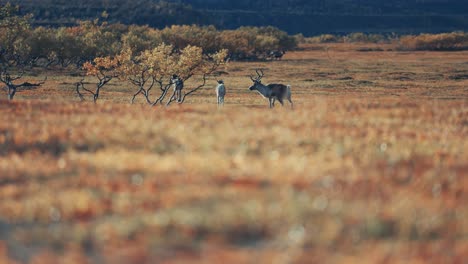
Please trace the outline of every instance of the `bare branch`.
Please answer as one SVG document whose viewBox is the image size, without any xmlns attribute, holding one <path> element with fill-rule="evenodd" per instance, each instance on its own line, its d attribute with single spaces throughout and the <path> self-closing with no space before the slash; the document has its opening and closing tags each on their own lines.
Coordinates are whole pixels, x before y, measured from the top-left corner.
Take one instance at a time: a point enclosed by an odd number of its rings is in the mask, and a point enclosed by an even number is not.
<svg viewBox="0 0 468 264">
<path fill-rule="evenodd" d="M 8 73 L 6 69 L 2 69 L 0 73 L 0 82 L 2 82 L 7 86 L 8 94 L 8 99 L 11 100 L 13 99 L 16 93 L 20 87 L 36 87 L 40 86 L 45 83 L 46 79 L 47 81 L 47 76 L 42 82 L 36 83 L 24 82 L 21 84 L 14 84 L 13 81 L 20 79 L 24 74 L 24 69 L 20 69 L 22 70 L 20 74 L 14 77 L 13 77 Z"/>
<path fill-rule="evenodd" d="M 131 100 L 131 104 L 133 104 L 136 97 L 136 96 L 142 92 L 142 89 L 140 89 L 137 91 L 138 92 L 134 94 Z"/>
<path fill-rule="evenodd" d="M 82 81 L 84 81 L 82 80 L 79 82 L 75 83 L 76 87 L 76 91 L 81 101 L 84 101 L 84 97 L 83 95 L 79 90 L 80 85 L 82 85 Z"/>
<path fill-rule="evenodd" d="M 47 81 L 47 75 L 44 80 L 38 83 L 35 83 L 25 82 L 19 85 L 17 85 L 18 89 L 20 87 L 36 87 L 40 86 L 45 83 L 46 79 Z"/>
<path fill-rule="evenodd" d="M 167 84 L 163 89 L 162 86 L 162 82 L 159 84 L 161 84 L 161 88 L 163 91 L 163 92 L 160 96 L 152 105 L 153 106 L 154 106 L 159 103 L 162 104 L 163 101 L 166 96 L 168 91 L 169 91 L 171 84 L 172 83 Z"/>
<path fill-rule="evenodd" d="M 96 102 L 96 96 L 99 94 L 87 89 L 84 85 L 84 79 L 81 80 L 75 84 L 76 86 L 76 91 L 81 100 L 81 101 L 85 101 L 84 96 L 80 91 L 80 86 L 81 88 L 81 89 L 89 93 L 93 96 L 94 102 Z"/>
<path fill-rule="evenodd" d="M 161 78 L 157 80 L 154 78 L 153 79 L 155 82 L 159 84 L 159 87 L 162 92 L 166 91 L 165 90 L 163 87 L 163 85 L 162 76 Z"/>
<path fill-rule="evenodd" d="M 176 100 L 176 90 L 174 90 L 169 100 L 166 104 L 166 106 L 169 106 L 172 102 Z"/>
<path fill-rule="evenodd" d="M 155 83 L 155 79 L 153 78 L 151 78 L 151 82 L 150 86 L 146 89 L 145 94 L 144 94 L 147 101 L 147 103 L 152 105 L 152 103 L 150 99 L 149 100 L 149 95 L 151 90 L 153 87 Z"/>
<path fill-rule="evenodd" d="M 203 87 L 205 86 L 206 82 L 206 78 L 207 74 L 204 74 L 202 78 L 203 81 L 202 84 L 201 84 L 195 88 L 184 94 L 181 99 L 179 103 L 180 104 L 182 104 L 184 101 L 186 97 L 187 96 L 197 91 Z"/>
<path fill-rule="evenodd" d="M 25 72 L 23 68 L 21 72 L 18 76 L 14 77 L 11 77 L 11 81 L 14 81 L 19 79 L 22 78 Z"/>
</svg>

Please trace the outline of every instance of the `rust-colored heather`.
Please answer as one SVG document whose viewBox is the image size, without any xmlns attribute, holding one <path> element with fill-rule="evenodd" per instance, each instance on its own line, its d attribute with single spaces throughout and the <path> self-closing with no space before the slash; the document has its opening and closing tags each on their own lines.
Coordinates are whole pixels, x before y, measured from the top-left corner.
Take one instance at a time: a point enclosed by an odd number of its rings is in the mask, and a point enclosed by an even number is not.
<svg viewBox="0 0 468 264">
<path fill-rule="evenodd" d="M 230 63 L 225 66 L 223 78 L 227 88 L 226 105 L 218 110 L 216 104 L 215 79 L 183 105 L 149 107 L 142 99 L 130 106 L 131 86 L 111 81 L 98 104 L 80 103 L 73 93 L 75 78 L 56 72 L 41 89 L 20 92 L 14 102 L 0 101 L 0 260 L 23 263 L 240 263 L 257 261 L 263 263 L 463 263 L 468 257 L 468 191 L 468 155 L 467 52 L 445 53 L 411 53 L 391 51 L 359 52 L 356 44 L 315 44 L 285 55 L 282 61 L 268 62 Z M 264 82 L 281 82 L 292 86 L 294 110 L 278 105 L 270 111 L 266 100 L 246 89 L 252 83 L 248 77 L 257 67 L 265 70 Z"/>
</svg>

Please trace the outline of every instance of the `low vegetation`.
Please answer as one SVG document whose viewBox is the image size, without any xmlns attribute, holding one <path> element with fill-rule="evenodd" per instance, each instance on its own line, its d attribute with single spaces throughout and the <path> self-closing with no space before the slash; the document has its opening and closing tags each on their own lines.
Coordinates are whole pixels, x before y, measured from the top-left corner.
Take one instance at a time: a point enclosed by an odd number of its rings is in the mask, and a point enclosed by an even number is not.
<svg viewBox="0 0 468 264">
<path fill-rule="evenodd" d="M 359 32 L 355 32 L 357 33 L 352 33 L 345 35 L 324 34 L 316 36 L 303 39 L 303 42 L 310 43 L 391 43 L 399 38 L 394 34 L 382 35 L 384 34 L 367 34 Z"/>
<path fill-rule="evenodd" d="M 92 20 L 81 21 L 75 26 L 53 28 L 39 27 L 30 28 L 30 16 L 17 16 L 17 8 L 8 4 L 2 7 L 1 21 L 4 25 L 0 27 L 0 42 L 5 51 L 28 60 L 29 64 L 47 66 L 56 65 L 61 66 L 76 65 L 80 66 L 87 61 L 91 61 L 97 57 L 114 56 L 124 51 L 129 50 L 136 54 L 145 50 L 151 50 L 162 44 L 171 45 L 179 51 L 190 45 L 202 48 L 206 54 L 213 53 L 223 49 L 229 49 L 231 59 L 246 59 L 255 60 L 268 59 L 269 54 L 273 51 L 285 51 L 294 49 L 297 45 L 296 39 L 283 31 L 273 27 L 243 27 L 236 30 L 227 30 L 221 31 L 212 26 L 195 26 L 175 25 L 161 29 L 152 28 L 145 26 L 114 24 Z M 15 52 L 8 50 L 10 46 L 16 48 Z M 14 23 L 20 19 L 22 23 Z"/>
<path fill-rule="evenodd" d="M 452 32 L 450 33 L 431 34 L 409 35 L 398 36 L 394 34 L 387 35 L 375 34 L 353 33 L 344 36 L 329 34 L 325 34 L 308 38 L 300 38 L 300 42 L 313 44 L 322 43 L 361 43 L 394 44 L 396 45 L 396 49 L 404 51 L 447 51 L 468 50 L 468 34 L 464 32 Z"/>
<path fill-rule="evenodd" d="M 463 32 L 452 32 L 454 33 L 432 34 L 423 34 L 415 36 L 404 36 L 400 38 L 399 47 L 402 50 L 422 50 L 443 51 L 468 50 L 468 34 Z"/>
</svg>

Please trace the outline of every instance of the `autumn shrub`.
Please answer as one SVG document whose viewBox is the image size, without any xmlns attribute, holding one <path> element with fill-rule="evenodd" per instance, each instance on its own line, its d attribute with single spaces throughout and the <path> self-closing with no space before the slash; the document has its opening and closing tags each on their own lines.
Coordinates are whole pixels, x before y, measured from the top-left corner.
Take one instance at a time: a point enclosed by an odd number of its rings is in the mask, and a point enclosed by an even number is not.
<svg viewBox="0 0 468 264">
<path fill-rule="evenodd" d="M 262 27 L 244 27 L 234 30 L 218 30 L 213 26 L 181 25 L 175 25 L 161 29 L 152 28 L 148 26 L 113 24 L 96 20 L 79 21 L 75 26 L 52 28 L 41 27 L 31 28 L 28 22 L 29 17 L 13 16 L 15 9 L 10 5 L 1 10 L 0 23 L 5 26 L 0 27 L 0 47 L 11 50 L 14 46 L 19 55 L 28 59 L 36 59 L 41 58 L 47 60 L 46 65 L 55 64 L 61 66 L 75 65 L 80 66 L 86 61 L 90 61 L 97 57 L 115 56 L 124 50 L 131 51 L 133 55 L 137 55 L 143 51 L 153 49 L 162 43 L 173 46 L 175 50 L 182 50 L 188 46 L 200 47 L 206 55 L 224 49 L 228 49 L 232 59 L 266 59 L 272 52 L 290 50 L 296 48 L 300 38 L 289 35 L 285 32 L 272 26 Z"/>
<path fill-rule="evenodd" d="M 404 36 L 400 38 L 398 49 L 402 50 L 431 50 L 435 51 L 454 50 L 468 50 L 468 34 L 461 32 L 451 32 L 453 33 L 431 34 L 421 34 L 416 36 L 412 35 L 408 36 Z"/>
<path fill-rule="evenodd" d="M 367 34 L 368 41 L 372 43 L 390 42 L 391 38 L 390 36 L 385 36 L 381 34 L 369 34 L 368 36 Z"/>
<path fill-rule="evenodd" d="M 56 30 L 48 28 L 42 27 L 37 27 L 31 31 L 29 35 L 26 40 L 30 49 L 30 56 L 35 60 L 44 59 L 48 61 L 51 58 L 56 55 L 56 50 L 60 47 L 56 46 L 58 45 L 57 39 Z"/>
<path fill-rule="evenodd" d="M 296 39 L 292 36 L 289 36 L 286 32 L 279 29 L 275 27 L 270 26 L 264 27 L 252 28 L 257 31 L 259 35 L 272 37 L 278 41 L 278 47 L 279 49 L 290 50 L 296 47 L 297 45 Z"/>
<path fill-rule="evenodd" d="M 219 31 L 213 26 L 180 25 L 174 25 L 170 27 L 167 27 L 160 31 L 160 34 L 162 42 L 172 45 L 177 49 L 182 49 L 188 46 L 193 46 L 202 47 L 206 53 L 210 53 L 220 49 L 219 36 Z"/>
<path fill-rule="evenodd" d="M 235 58 L 240 59 L 246 58 L 249 54 L 253 54 L 254 52 L 252 41 L 250 36 L 240 31 L 232 30 L 225 30 L 220 33 L 220 39 L 222 46 L 229 50 L 230 56 Z"/>
<path fill-rule="evenodd" d="M 352 33 L 344 37 L 345 42 L 367 42 L 367 38 L 366 34 L 359 32 L 355 32 L 357 33 Z"/>
<path fill-rule="evenodd" d="M 360 32 L 351 33 L 343 36 L 331 34 L 324 34 L 308 38 L 307 38 L 306 42 L 311 43 L 339 43 L 343 42 L 352 43 L 380 43 L 389 41 L 390 37 L 380 34 L 368 34 Z"/>
<path fill-rule="evenodd" d="M 0 7 L 0 65 L 2 68 L 7 67 L 12 64 L 25 63 L 28 59 L 30 47 L 25 40 L 29 34 L 30 28 L 29 20 L 32 17 L 28 16 L 21 17 L 16 15 L 18 8 L 9 4 Z"/>
<path fill-rule="evenodd" d="M 297 33 L 299 34 L 296 34 L 293 36 L 297 44 L 302 44 L 307 42 L 307 38 L 301 33 Z"/>
<path fill-rule="evenodd" d="M 229 49 L 231 58 L 236 59 L 263 59 L 267 57 L 270 52 L 274 51 L 294 49 L 297 45 L 297 41 L 294 36 L 290 36 L 285 32 L 273 27 L 244 27 L 234 30 L 227 30 L 219 31 L 213 26 L 204 26 L 202 27 L 194 25 L 189 26 L 185 25 L 174 25 L 159 31 L 161 42 L 171 45 L 180 50 L 188 46 L 194 46 L 201 47 L 205 53 L 212 53 L 222 49 Z"/>
<path fill-rule="evenodd" d="M 147 26 L 143 26 L 131 25 L 121 36 L 122 46 L 122 50 L 130 51 L 134 55 L 138 54 L 146 50 L 149 50 L 162 43 L 161 35 L 159 30 L 151 28 Z"/>
<path fill-rule="evenodd" d="M 220 44 L 221 48 L 229 49 L 231 58 L 236 59 L 265 59 L 273 51 L 284 51 L 296 48 L 298 44 L 297 38 L 290 36 L 285 32 L 273 27 L 269 26 L 267 27 L 242 27 L 236 30 L 225 30 L 220 33 Z"/>
<path fill-rule="evenodd" d="M 121 34 L 112 30 L 106 23 L 100 23 L 97 21 L 82 21 L 78 26 L 69 28 L 69 31 L 80 46 L 81 54 L 82 58 L 87 60 L 102 56 L 113 56 L 119 53 L 121 49 Z"/>
<path fill-rule="evenodd" d="M 324 34 L 317 36 L 309 38 L 308 37 L 308 42 L 311 43 L 332 43 L 341 42 L 342 40 L 339 36 L 331 34 Z"/>
<path fill-rule="evenodd" d="M 118 24 L 114 25 L 110 25 L 96 21 L 82 21 L 77 26 L 69 27 L 62 27 L 55 29 L 51 29 L 37 28 L 32 31 L 30 42 L 37 54 L 41 54 L 42 57 L 47 57 L 50 61 L 62 66 L 74 65 L 79 66 L 84 62 L 100 56 L 113 56 L 121 52 L 122 46 L 121 37 L 124 31 Z M 44 39 L 41 33 L 46 33 L 48 39 Z M 45 42 L 47 42 L 47 47 L 44 47 Z"/>
<path fill-rule="evenodd" d="M 344 41 L 344 42 L 355 43 L 374 43 L 385 42 L 389 39 L 383 35 L 379 34 L 367 34 L 360 32 L 356 32 L 347 35 L 343 37 Z"/>
</svg>

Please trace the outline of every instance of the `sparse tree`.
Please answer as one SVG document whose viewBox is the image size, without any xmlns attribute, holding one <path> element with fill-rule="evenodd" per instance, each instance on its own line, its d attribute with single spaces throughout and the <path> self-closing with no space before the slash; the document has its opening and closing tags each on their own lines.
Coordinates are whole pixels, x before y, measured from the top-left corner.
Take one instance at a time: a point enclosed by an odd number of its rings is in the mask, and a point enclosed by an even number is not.
<svg viewBox="0 0 468 264">
<path fill-rule="evenodd" d="M 174 96 L 176 93 L 176 88 L 166 105 L 168 105 L 177 100 L 181 104 L 184 102 L 186 97 L 196 92 L 205 86 L 207 76 L 211 74 L 220 66 L 224 63 L 228 54 L 228 50 L 222 50 L 212 54 L 204 55 L 201 48 L 192 46 L 188 46 L 181 51 L 176 66 L 175 73 L 184 82 L 195 76 L 200 76 L 201 80 L 199 84 L 193 88 L 189 89 L 178 97 Z"/>
<path fill-rule="evenodd" d="M 14 14 L 18 11 L 18 7 L 7 4 L 0 7 L 0 81 L 6 85 L 8 93 L 7 99 L 12 100 L 20 87 L 34 87 L 42 85 L 45 82 L 35 83 L 26 82 L 20 83 L 15 83 L 24 76 L 26 68 L 32 66 L 32 58 L 30 54 L 31 48 L 26 40 L 29 33 L 30 26 L 29 22 L 30 16 L 19 17 Z"/>
<path fill-rule="evenodd" d="M 137 56 L 133 56 L 133 51 L 127 50 L 121 53 L 122 62 L 119 68 L 120 79 L 129 81 L 132 85 L 136 86 L 137 90 L 130 101 L 133 103 L 137 95 L 143 95 L 145 98 L 147 103 L 153 105 L 161 101 L 166 94 L 170 85 L 169 83 L 165 83 L 165 80 L 170 76 L 171 70 L 175 68 L 175 61 L 173 47 L 170 45 L 162 44 L 151 50 L 146 50 L 142 52 Z M 153 102 L 150 97 L 150 93 L 156 84 L 158 85 L 161 92 L 161 95 Z"/>
<path fill-rule="evenodd" d="M 106 57 L 99 57 L 95 58 L 92 62 L 86 62 L 83 64 L 83 68 L 88 76 L 92 76 L 98 79 L 98 81 L 94 90 L 89 89 L 85 87 L 85 84 L 83 78 L 80 82 L 76 83 L 76 91 L 78 95 L 83 102 L 84 96 L 80 91 L 80 89 L 92 95 L 94 104 L 98 100 L 102 87 L 104 86 L 114 78 L 119 77 L 119 67 L 121 63 L 122 59 L 120 55 L 113 57 L 108 56 Z"/>
<path fill-rule="evenodd" d="M 148 103 L 152 105 L 161 104 L 174 85 L 173 76 L 178 76 L 179 80 L 183 83 L 195 76 L 201 76 L 201 83 L 196 87 L 189 89 L 184 93 L 181 89 L 174 89 L 166 104 L 169 105 L 173 102 L 183 103 L 186 97 L 194 93 L 203 87 L 206 82 L 206 77 L 217 69 L 224 62 L 227 55 L 227 50 L 222 50 L 213 54 L 204 54 L 202 48 L 193 46 L 188 46 L 181 50 L 176 50 L 172 45 L 162 44 L 151 50 L 147 50 L 136 56 L 132 56 L 130 51 L 124 52 L 123 59 L 119 71 L 121 74 L 121 79 L 129 80 L 138 89 L 132 98 L 132 103 L 137 95 L 143 95 Z M 150 92 L 155 85 L 159 86 L 160 94 L 153 102 L 150 98 Z"/>
<path fill-rule="evenodd" d="M 154 71 L 152 67 L 141 58 L 147 58 L 141 55 L 136 57 L 132 56 L 132 52 L 130 50 L 126 50 L 121 54 L 122 62 L 119 68 L 119 77 L 120 79 L 128 81 L 133 85 L 137 87 L 137 92 L 133 94 L 131 101 L 132 105 L 136 97 L 140 94 L 144 96 L 148 104 L 152 104 L 150 97 L 150 92 L 155 84 Z"/>
</svg>

